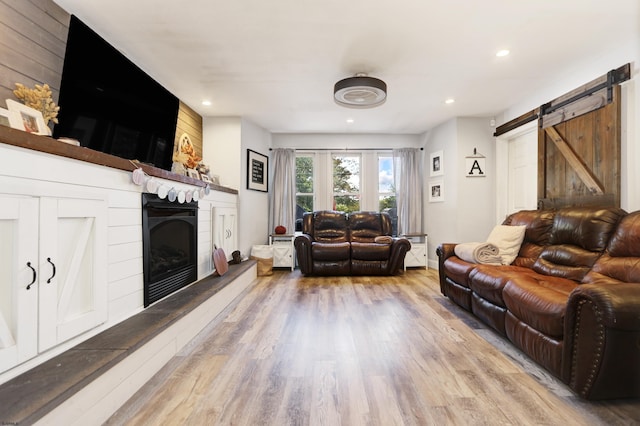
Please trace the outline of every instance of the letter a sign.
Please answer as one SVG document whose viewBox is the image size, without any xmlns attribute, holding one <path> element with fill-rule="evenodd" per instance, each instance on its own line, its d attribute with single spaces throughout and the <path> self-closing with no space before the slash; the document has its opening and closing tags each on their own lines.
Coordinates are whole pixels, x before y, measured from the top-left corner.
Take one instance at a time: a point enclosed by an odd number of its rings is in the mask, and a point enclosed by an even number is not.
<svg viewBox="0 0 640 426">
<path fill-rule="evenodd" d="M 486 177 L 485 168 L 485 163 L 486 157 L 466 157 L 466 177 Z"/>
</svg>

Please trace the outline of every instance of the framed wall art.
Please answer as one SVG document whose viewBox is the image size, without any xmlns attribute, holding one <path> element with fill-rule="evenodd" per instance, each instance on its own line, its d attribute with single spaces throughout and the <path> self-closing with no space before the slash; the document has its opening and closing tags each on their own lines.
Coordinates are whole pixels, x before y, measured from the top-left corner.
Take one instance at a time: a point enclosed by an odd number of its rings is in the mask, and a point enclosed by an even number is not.
<svg viewBox="0 0 640 426">
<path fill-rule="evenodd" d="M 195 179 L 200 179 L 200 174 L 196 169 L 188 168 L 186 170 L 187 176 L 188 176 Z"/>
<path fill-rule="evenodd" d="M 252 150 L 248 149 L 247 152 L 247 189 L 255 190 L 264 192 L 268 192 L 268 157 Z"/>
<path fill-rule="evenodd" d="M 441 150 L 430 154 L 430 176 L 439 176 L 443 175 L 444 170 L 443 169 L 443 151 Z"/>
<path fill-rule="evenodd" d="M 11 127 L 31 133 L 43 135 L 50 135 L 50 130 L 46 125 L 43 116 L 41 112 L 11 99 L 7 99 L 6 102 L 8 110 L 14 112 L 9 118 Z"/>
<path fill-rule="evenodd" d="M 444 190 L 442 181 L 435 181 L 429 183 L 429 202 L 440 202 L 444 201 Z"/>
</svg>

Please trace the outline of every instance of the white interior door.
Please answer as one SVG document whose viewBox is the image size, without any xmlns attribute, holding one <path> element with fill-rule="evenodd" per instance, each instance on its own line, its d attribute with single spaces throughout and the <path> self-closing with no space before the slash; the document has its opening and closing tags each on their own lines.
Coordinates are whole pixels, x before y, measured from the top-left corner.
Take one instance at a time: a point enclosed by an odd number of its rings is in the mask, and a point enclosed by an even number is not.
<svg viewBox="0 0 640 426">
<path fill-rule="evenodd" d="M 533 121 L 496 138 L 496 192 L 497 196 L 496 203 L 496 223 L 501 223 L 509 213 L 525 209 L 529 210 L 537 208 L 537 121 Z"/>
<path fill-rule="evenodd" d="M 537 208 L 537 128 L 536 130 L 518 135 L 508 141 L 508 153 L 509 159 L 508 184 L 509 186 L 507 204 L 508 209 L 507 214 L 522 210 L 532 210 Z"/>
</svg>

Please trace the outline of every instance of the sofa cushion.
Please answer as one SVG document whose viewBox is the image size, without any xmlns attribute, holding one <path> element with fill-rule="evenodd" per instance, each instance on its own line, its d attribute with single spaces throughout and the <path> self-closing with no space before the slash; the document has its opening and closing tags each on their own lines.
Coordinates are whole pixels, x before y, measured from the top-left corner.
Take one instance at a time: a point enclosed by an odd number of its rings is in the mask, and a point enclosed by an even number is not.
<svg viewBox="0 0 640 426">
<path fill-rule="evenodd" d="M 334 211 L 318 211 L 306 214 L 303 218 L 303 232 L 312 236 L 315 241 L 324 242 L 345 242 L 349 240 L 347 217 L 345 213 Z"/>
<path fill-rule="evenodd" d="M 625 216 L 620 222 L 608 245 L 606 253 L 597 260 L 593 267 L 584 278 L 582 283 L 604 283 L 617 282 L 640 283 L 640 211 Z"/>
<path fill-rule="evenodd" d="M 550 244 L 555 245 L 564 244 L 577 246 L 589 251 L 600 252 L 604 251 L 608 242 L 618 223 L 625 214 L 624 210 L 616 208 L 605 208 L 597 209 L 586 207 L 573 207 L 562 209 L 557 211 L 554 217 L 553 228 L 551 233 Z"/>
<path fill-rule="evenodd" d="M 534 273 L 530 269 L 511 265 L 506 265 L 498 267 L 491 265 L 485 265 L 481 264 L 476 266 L 469 274 L 469 287 L 479 296 L 501 307 L 506 307 L 502 295 L 503 289 L 509 279 L 521 274 Z"/>
<path fill-rule="evenodd" d="M 530 273 L 515 276 L 508 281 L 503 290 L 503 299 L 508 310 L 519 320 L 542 333 L 554 337 L 563 337 L 564 319 L 568 299 L 570 292 L 580 284 L 568 279 Z"/>
<path fill-rule="evenodd" d="M 533 270 L 541 274 L 569 279 L 580 282 L 589 271 L 601 253 L 589 251 L 576 246 L 563 244 L 545 247 L 532 267 Z"/>
<path fill-rule="evenodd" d="M 383 235 L 391 235 L 392 232 L 390 218 L 387 213 L 369 212 L 353 212 L 348 215 L 348 223 L 350 231 L 350 241 L 355 242 L 374 242 L 375 237 Z"/>
<path fill-rule="evenodd" d="M 353 260 L 376 261 L 384 261 L 388 260 L 390 256 L 391 246 L 390 244 L 369 243 L 365 243 L 351 242 L 351 257 Z"/>
<path fill-rule="evenodd" d="M 490 233 L 486 241 L 496 246 L 499 250 L 499 255 L 501 256 L 503 265 L 509 265 L 514 261 L 518 254 L 525 235 L 526 227 L 525 225 L 496 225 Z"/>
<path fill-rule="evenodd" d="M 314 261 L 333 261 L 350 260 L 350 243 L 346 242 L 334 242 L 330 243 L 312 242 L 311 249 L 312 258 Z"/>
<path fill-rule="evenodd" d="M 553 225 L 553 220 L 555 211 L 549 210 L 525 210 L 513 213 L 507 217 L 503 223 L 505 225 L 525 225 L 526 229 L 523 241 L 520 248 L 518 255 L 512 264 L 515 265 L 531 268 L 545 246 L 549 244 L 550 233 Z"/>
<path fill-rule="evenodd" d="M 469 274 L 478 264 L 468 262 L 461 259 L 456 256 L 454 256 L 446 259 L 444 262 L 445 275 L 451 280 L 456 283 L 464 287 L 469 287 Z"/>
</svg>

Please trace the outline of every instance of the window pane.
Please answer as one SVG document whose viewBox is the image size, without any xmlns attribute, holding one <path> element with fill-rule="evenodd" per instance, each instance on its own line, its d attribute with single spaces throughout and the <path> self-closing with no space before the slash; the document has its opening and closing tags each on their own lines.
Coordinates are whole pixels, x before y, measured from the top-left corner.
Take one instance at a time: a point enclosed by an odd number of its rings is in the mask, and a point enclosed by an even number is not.
<svg viewBox="0 0 640 426">
<path fill-rule="evenodd" d="M 349 195 L 343 196 L 335 196 L 334 199 L 334 207 L 333 205 L 334 210 L 348 213 L 358 211 L 360 210 L 359 196 Z"/>
<path fill-rule="evenodd" d="M 313 211 L 313 195 L 296 195 L 296 219 L 302 219 L 303 213 Z"/>
<path fill-rule="evenodd" d="M 300 157 L 296 157 L 296 193 L 311 194 L 313 193 L 313 157 L 304 156 L 306 157 L 298 156 Z"/>
<path fill-rule="evenodd" d="M 337 194 L 358 194 L 360 191 L 360 157 L 356 156 L 333 156 L 333 192 Z"/>
<path fill-rule="evenodd" d="M 397 216 L 396 199 L 395 195 L 379 195 L 379 211 L 389 214 L 391 219 L 392 227 L 392 235 L 397 237 Z"/>
<path fill-rule="evenodd" d="M 379 172 L 378 193 L 395 193 L 394 177 L 393 166 L 393 158 L 380 156 L 379 159 Z"/>
</svg>

